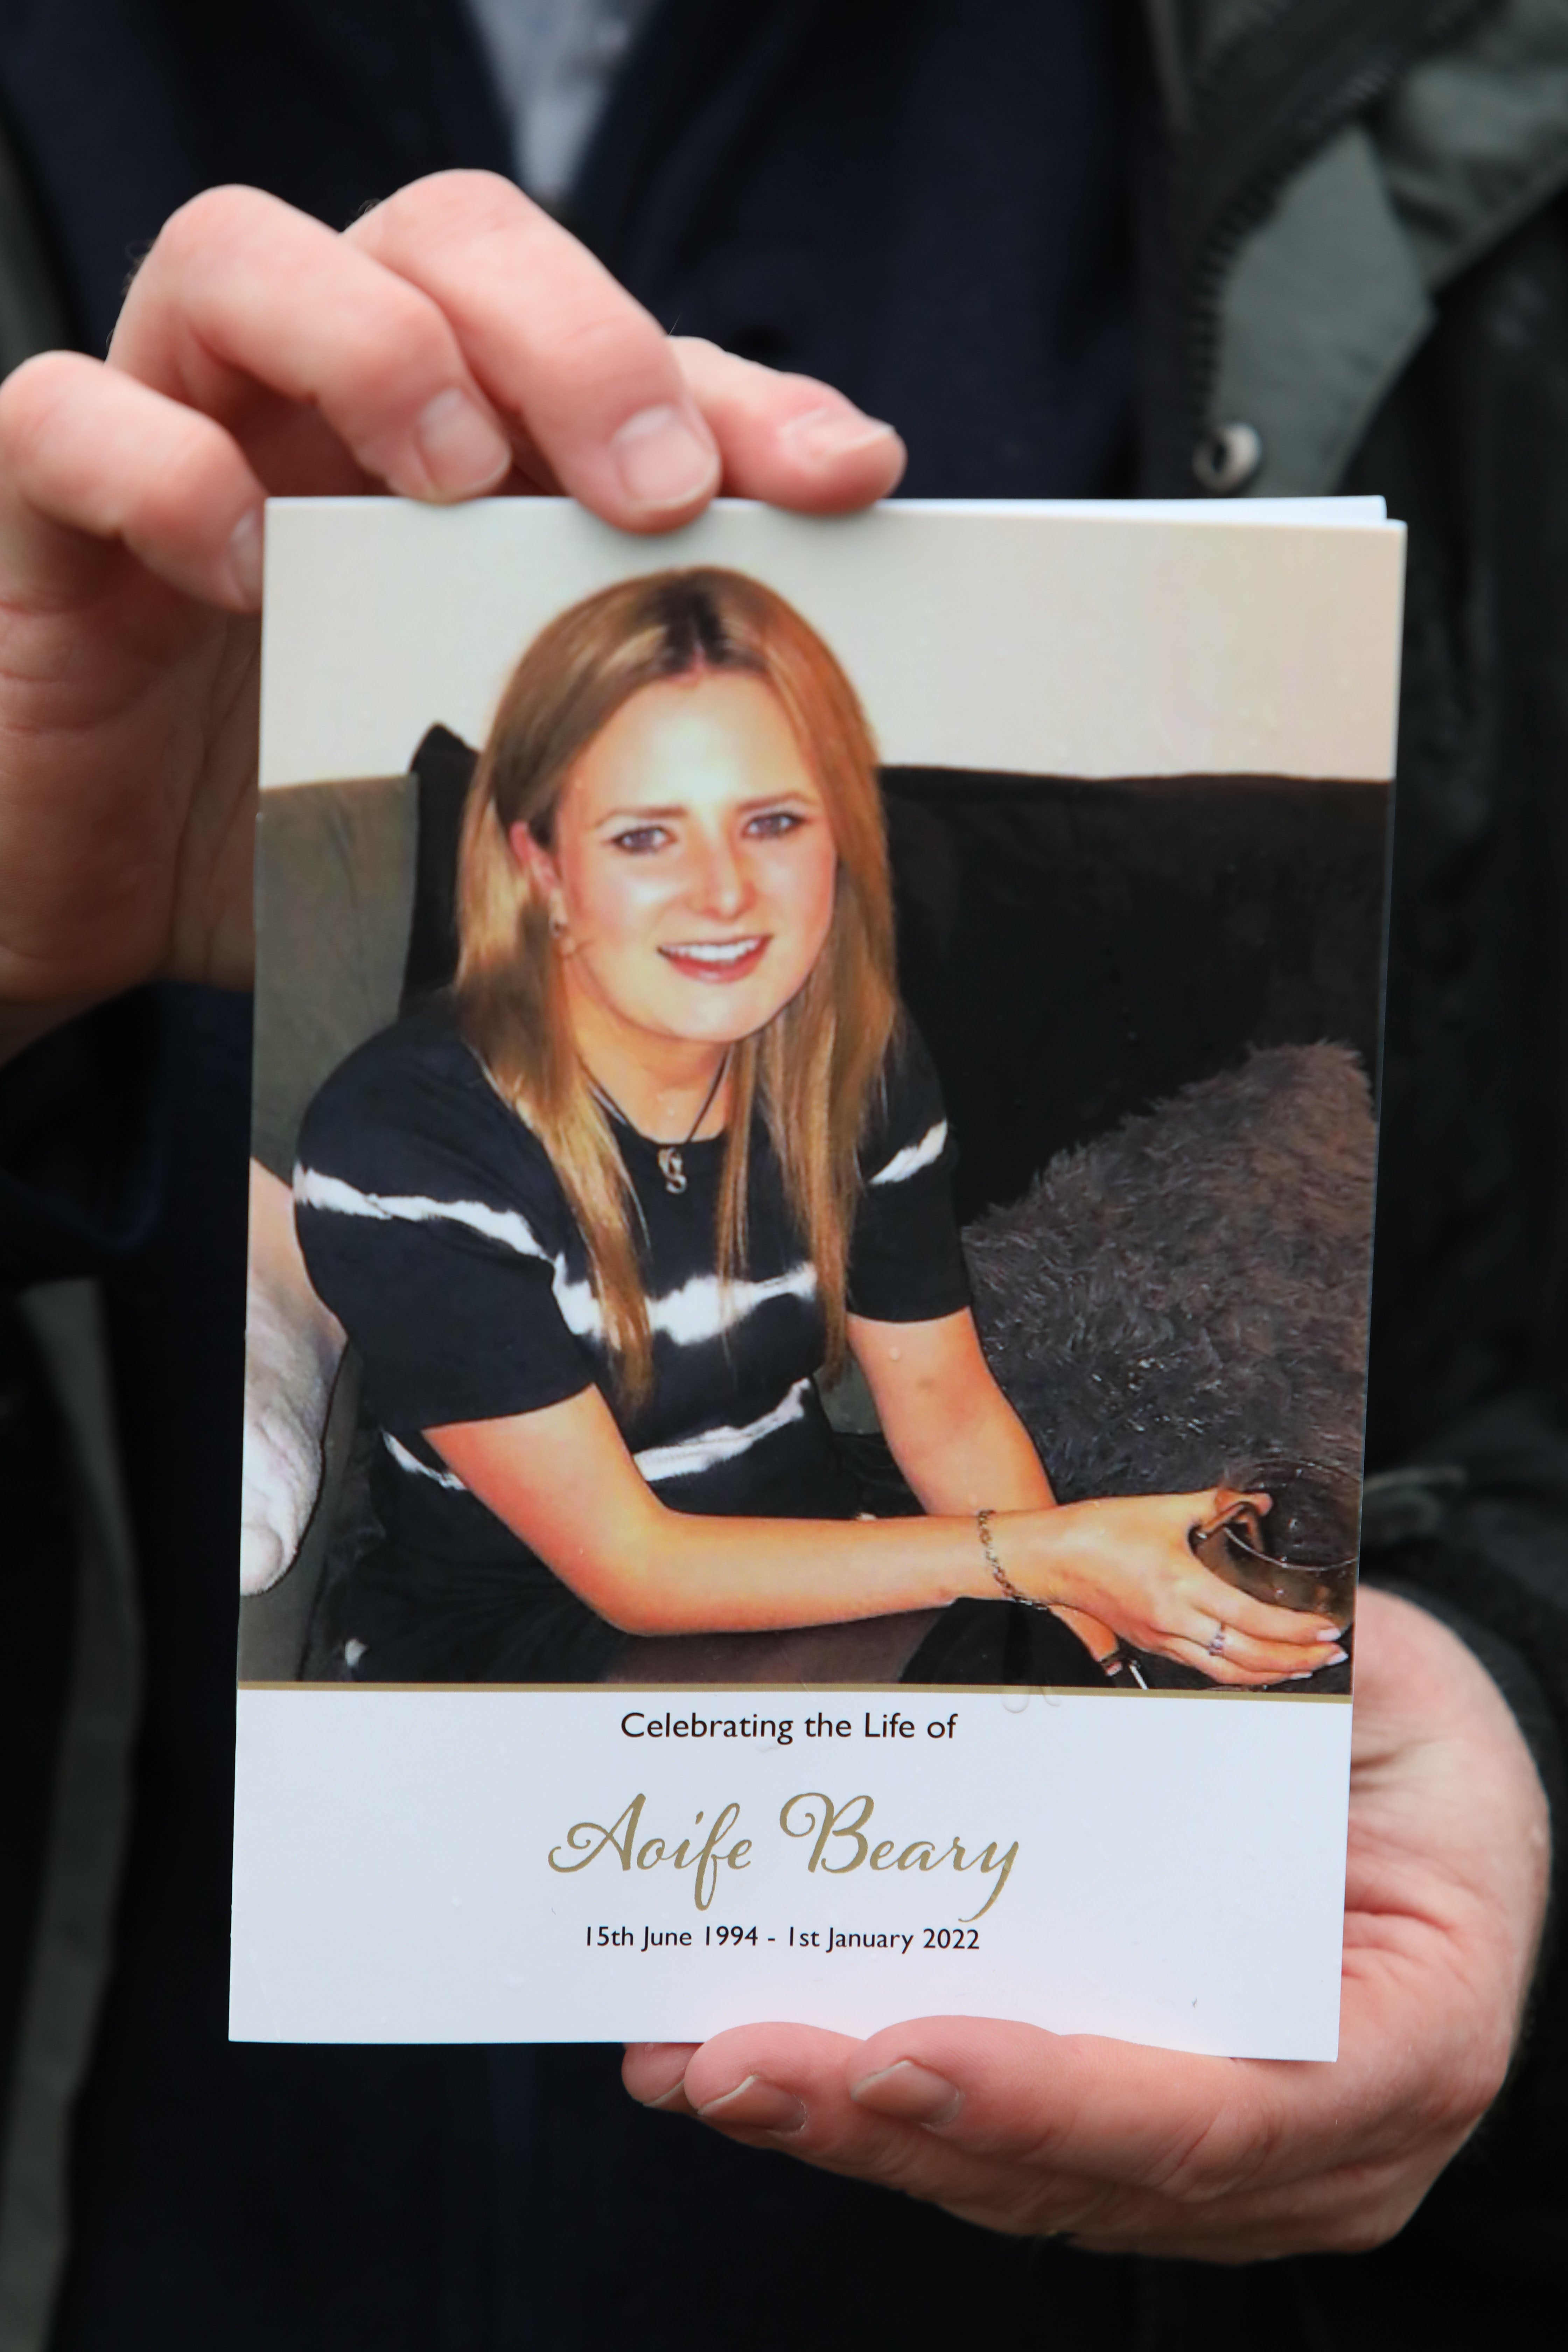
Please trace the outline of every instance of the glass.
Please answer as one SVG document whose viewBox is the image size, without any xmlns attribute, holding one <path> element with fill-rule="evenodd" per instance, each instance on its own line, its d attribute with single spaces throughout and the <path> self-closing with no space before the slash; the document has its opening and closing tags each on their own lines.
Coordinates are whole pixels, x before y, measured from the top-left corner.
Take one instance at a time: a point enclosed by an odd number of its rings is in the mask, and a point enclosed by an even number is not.
<svg viewBox="0 0 1568 2352">
<path fill-rule="evenodd" d="M 1323 1464 L 1268 1456 L 1252 1463 L 1222 1491 L 1227 1498 L 1215 1517 L 1192 1532 L 1192 1549 L 1214 1573 L 1260 1600 L 1291 1610 L 1321 1614 L 1343 1629 L 1352 1620 L 1359 1538 L 1360 1482 L 1353 1475 Z M 1250 1493 L 1267 1493 L 1272 1507 L 1261 1513 L 1248 1498 Z"/>
</svg>

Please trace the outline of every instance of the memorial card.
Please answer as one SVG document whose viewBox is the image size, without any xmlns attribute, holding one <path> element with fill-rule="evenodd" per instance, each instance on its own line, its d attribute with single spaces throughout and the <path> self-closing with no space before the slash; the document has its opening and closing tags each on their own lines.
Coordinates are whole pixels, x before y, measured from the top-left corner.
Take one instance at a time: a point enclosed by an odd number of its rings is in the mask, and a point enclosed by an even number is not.
<svg viewBox="0 0 1568 2352">
<path fill-rule="evenodd" d="M 689 2040 L 768 2017 L 866 2033 L 905 2016 L 962 2011 L 1209 2053 L 1325 2059 L 1336 2052 L 1382 965 L 1404 542 L 1376 500 L 1131 505 L 900 503 L 828 521 L 727 502 L 668 539 L 622 537 L 563 500 L 506 499 L 438 512 L 394 499 L 275 501 L 268 520 L 231 2032 L 253 2042 Z"/>
</svg>

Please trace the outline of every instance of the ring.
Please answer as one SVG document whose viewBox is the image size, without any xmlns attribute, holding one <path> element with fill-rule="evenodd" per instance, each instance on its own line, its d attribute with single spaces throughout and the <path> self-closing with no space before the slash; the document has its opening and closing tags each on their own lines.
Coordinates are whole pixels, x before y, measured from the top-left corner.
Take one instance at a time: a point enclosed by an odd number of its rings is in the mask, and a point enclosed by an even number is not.
<svg viewBox="0 0 1568 2352">
<path fill-rule="evenodd" d="M 1226 1649 L 1226 1627 L 1224 1621 L 1218 1621 L 1213 1633 L 1206 1645 L 1207 1654 L 1216 1657 L 1224 1656 Z"/>
</svg>

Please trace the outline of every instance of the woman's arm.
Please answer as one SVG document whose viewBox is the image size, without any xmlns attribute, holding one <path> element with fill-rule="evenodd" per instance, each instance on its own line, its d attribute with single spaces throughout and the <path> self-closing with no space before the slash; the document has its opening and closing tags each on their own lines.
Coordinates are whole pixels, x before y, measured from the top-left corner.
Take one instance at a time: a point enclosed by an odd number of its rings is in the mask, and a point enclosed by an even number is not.
<svg viewBox="0 0 1568 2352">
<path fill-rule="evenodd" d="M 1048 1508 L 1056 1501 L 1047 1474 L 1017 1415 L 997 1386 L 983 1354 L 972 1313 L 965 1309 L 937 1320 L 911 1325 L 849 1318 L 849 1345 L 873 1396 L 882 1430 L 900 1470 L 928 1514 L 972 1514 L 983 1507 L 1004 1512 Z M 1096 1658 L 1104 1660 L 1117 1649 L 1117 1635 L 1103 1621 L 1059 1605 L 1056 1611 Z"/>
<path fill-rule="evenodd" d="M 605 1620 L 632 1634 L 777 1630 L 924 1609 L 997 1591 L 969 1516 L 874 1522 L 707 1517 L 668 1508 L 642 1479 L 600 1393 L 593 1389 L 532 1413 L 433 1429 L 426 1434 L 464 1485 Z M 1247 1685 L 1278 1680 L 1321 1664 L 1331 1626 L 1261 1603 L 1215 1579 L 1189 1549 L 1187 1531 L 1214 1504 L 1207 1495 L 1114 1500 L 1015 1512 L 995 1521 L 995 1538 L 1013 1580 L 1041 1601 L 1089 1611 L 1139 1644 L 1201 1665 L 1221 1679 Z M 1206 1645 L 1217 1624 L 1226 1626 L 1225 1656 L 1211 1657 Z"/>
<path fill-rule="evenodd" d="M 928 1514 L 971 1515 L 982 1507 L 1005 1511 L 1050 1507 L 1056 1499 L 1032 1443 L 985 1364 L 972 1314 L 966 1309 L 933 1321 L 901 1325 L 851 1317 L 847 1329 L 851 1350 L 869 1387 L 882 1430 L 900 1471 Z"/>
</svg>

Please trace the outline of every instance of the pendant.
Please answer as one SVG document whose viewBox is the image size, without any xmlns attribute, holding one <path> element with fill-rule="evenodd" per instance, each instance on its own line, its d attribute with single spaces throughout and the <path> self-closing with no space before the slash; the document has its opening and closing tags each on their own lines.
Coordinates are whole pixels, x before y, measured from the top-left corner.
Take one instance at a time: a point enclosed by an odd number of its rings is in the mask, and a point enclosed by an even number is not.
<svg viewBox="0 0 1568 2352">
<path fill-rule="evenodd" d="M 658 1164 L 668 1192 L 674 1196 L 683 1193 L 687 1188 L 687 1180 L 683 1164 L 682 1148 L 678 1146 L 659 1147 L 657 1155 Z"/>
</svg>

